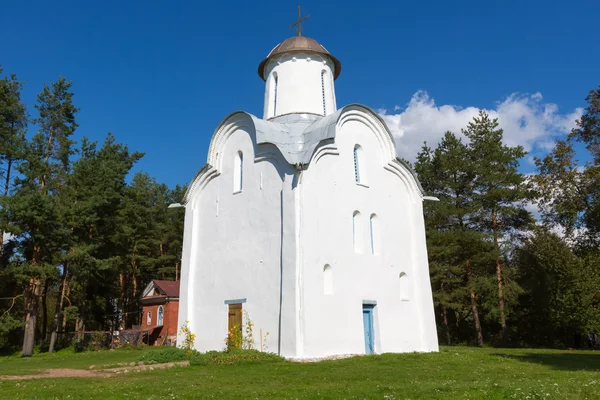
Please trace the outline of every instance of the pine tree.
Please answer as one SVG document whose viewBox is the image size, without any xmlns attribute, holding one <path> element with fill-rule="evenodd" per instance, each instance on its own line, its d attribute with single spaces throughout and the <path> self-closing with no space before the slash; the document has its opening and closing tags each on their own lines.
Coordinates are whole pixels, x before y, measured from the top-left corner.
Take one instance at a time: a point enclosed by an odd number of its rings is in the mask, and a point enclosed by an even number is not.
<svg viewBox="0 0 600 400">
<path fill-rule="evenodd" d="M 521 272 L 520 283 L 525 290 L 520 303 L 520 324 L 522 335 L 525 340 L 547 346 L 572 345 L 571 339 L 600 329 L 600 310 L 597 297 L 600 278 L 600 271 L 598 257 L 578 256 L 562 238 L 540 226 L 515 252 L 515 260 Z M 576 339 L 576 348 L 579 344 Z"/>
<path fill-rule="evenodd" d="M 183 232 L 184 212 L 183 208 L 167 209 L 168 205 L 174 203 L 178 203 L 183 199 L 186 188 L 176 184 L 175 189 L 170 189 L 164 185 L 161 185 L 161 201 L 157 210 L 158 229 L 160 241 L 159 246 L 159 265 L 157 269 L 157 274 L 163 279 L 170 279 L 179 280 L 183 239 Z"/>
<path fill-rule="evenodd" d="M 22 324 L 19 317 L 22 294 L 14 290 L 18 285 L 18 268 L 9 264 L 14 255 L 15 243 L 12 239 L 5 244 L 5 234 L 14 231 L 7 210 L 8 199 L 14 188 L 13 184 L 15 176 L 14 170 L 23 159 L 26 140 L 25 135 L 28 122 L 28 117 L 26 107 L 21 100 L 21 92 L 23 85 L 14 74 L 0 79 L 0 180 L 2 187 L 0 194 L 0 298 L 5 299 L 0 301 L 1 309 L 5 310 L 0 314 L 0 346 L 8 344 L 7 339 L 8 335 Z M 0 74 L 3 70 L 0 66 Z"/>
<path fill-rule="evenodd" d="M 9 77 L 5 77 L 0 80 L 0 162 L 2 167 L 0 170 L 0 179 L 2 180 L 3 188 L 1 194 L 3 204 L 13 188 L 14 174 L 14 169 L 23 159 L 26 141 L 25 134 L 27 129 L 28 119 L 27 110 L 20 97 L 23 83 L 18 80 L 14 73 Z M 0 220 L 0 254 L 2 254 L 4 238 L 4 234 L 10 229 L 10 220 L 9 222 L 3 205 Z"/>
<path fill-rule="evenodd" d="M 447 132 L 434 152 L 425 145 L 419 154 L 415 168 L 426 193 L 438 197 L 440 202 L 428 202 L 425 206 L 425 215 L 429 258 L 435 302 L 441 308 L 447 342 L 450 338 L 447 310 L 452 310 L 455 314 L 463 315 L 462 320 L 469 313 L 472 317 L 477 345 L 483 345 L 483 337 L 477 291 L 479 285 L 480 253 L 485 245 L 481 236 L 473 228 L 473 215 L 472 200 L 474 193 L 473 180 L 475 176 L 474 165 L 469 159 L 467 146 L 451 132 Z"/>
<path fill-rule="evenodd" d="M 156 214 L 156 207 L 161 207 L 159 186 L 153 178 L 144 173 L 136 173 L 130 185 L 126 188 L 122 206 L 118 213 L 117 222 L 118 229 L 115 233 L 115 245 L 119 247 L 120 261 L 119 283 L 120 289 L 120 308 L 122 312 L 128 313 L 138 309 L 138 299 L 142 285 L 155 275 L 158 267 L 160 254 L 160 236 Z M 137 319 L 137 314 L 129 317 L 123 323 L 134 323 Z M 162 206 L 166 212 L 167 203 Z"/>
<path fill-rule="evenodd" d="M 526 203 L 532 196 L 524 176 L 518 170 L 519 160 L 527 154 L 521 146 L 511 147 L 503 143 L 503 130 L 499 128 L 498 119 L 490 119 L 487 113 L 480 111 L 479 116 L 474 118 L 462 132 L 469 139 L 468 156 L 474 166 L 474 204 L 477 209 L 475 216 L 478 231 L 489 235 L 494 247 L 495 271 L 496 277 L 499 321 L 502 329 L 502 340 L 507 341 L 507 296 L 515 301 L 520 289 L 516 282 L 509 280 L 505 270 L 504 252 L 500 243 L 506 239 L 508 234 L 528 227 L 533 220 L 530 214 L 524 207 Z"/>
<path fill-rule="evenodd" d="M 104 277 L 114 277 L 111 270 L 115 260 L 114 250 L 110 241 L 116 226 L 116 218 L 122 203 L 126 187 L 125 178 L 133 166 L 144 154 L 138 153 L 130 153 L 128 147 L 117 143 L 114 136 L 109 133 L 99 151 L 95 142 L 89 142 L 87 138 L 82 139 L 80 157 L 73 165 L 73 171 L 69 176 L 61 193 L 62 203 L 69 206 L 63 209 L 63 223 L 70 232 L 65 243 L 62 261 L 62 270 L 49 352 L 53 352 L 58 332 L 64 320 L 62 314 L 66 291 L 70 284 L 71 279 L 75 279 L 82 290 L 79 311 L 81 321 L 87 314 L 88 308 L 101 309 L 107 306 L 94 304 L 100 290 L 105 290 L 102 284 Z"/>
<path fill-rule="evenodd" d="M 545 223 L 556 226 L 560 226 L 570 238 L 588 246 L 596 247 L 600 241 L 600 86 L 596 91 L 592 90 L 586 98 L 588 104 L 583 114 L 566 140 L 558 141 L 551 153 L 542 159 L 536 158 L 536 164 L 538 171 L 533 180 L 540 195 L 540 206 Z M 584 165 L 580 165 L 574 146 L 584 144 L 591 160 Z"/>
<path fill-rule="evenodd" d="M 66 232 L 60 222 L 60 213 L 59 194 L 63 187 L 70 169 L 70 157 L 73 153 L 71 137 L 77 127 L 74 116 L 78 110 L 72 103 L 73 95 L 70 82 L 61 78 L 49 86 L 45 85 L 38 97 L 37 109 L 40 116 L 34 120 L 40 128 L 27 147 L 25 153 L 25 160 L 19 167 L 18 189 L 8 203 L 8 209 L 19 231 L 21 251 L 26 261 L 24 265 L 24 274 L 29 277 L 26 287 L 26 312 L 22 355 L 29 356 L 33 355 L 33 350 L 40 295 L 44 305 L 47 286 L 46 280 L 55 276 L 58 272 L 57 265 L 60 251 Z"/>
</svg>

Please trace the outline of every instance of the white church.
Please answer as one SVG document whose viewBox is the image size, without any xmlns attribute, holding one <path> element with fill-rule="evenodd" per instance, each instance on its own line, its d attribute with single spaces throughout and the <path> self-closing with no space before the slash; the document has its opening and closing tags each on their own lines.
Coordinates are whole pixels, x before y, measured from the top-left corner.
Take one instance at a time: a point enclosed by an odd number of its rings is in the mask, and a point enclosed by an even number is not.
<svg viewBox="0 0 600 400">
<path fill-rule="evenodd" d="M 185 222 L 178 327 L 186 323 L 196 335 L 195 348 L 200 351 L 223 350 L 229 328 L 240 327 L 246 317 L 252 321 L 255 346 L 291 358 L 317 358 L 335 355 L 395 352 L 438 351 L 438 345 L 426 247 L 423 208 L 424 194 L 415 174 L 397 155 L 395 141 L 383 120 L 369 107 L 357 103 L 337 108 L 334 83 L 341 73 L 341 62 L 314 40 L 299 33 L 278 44 L 259 65 L 258 74 L 265 82 L 264 111 L 262 119 L 242 111 L 233 112 L 220 123 L 211 138 L 207 163 L 197 172 L 184 198 Z"/>
</svg>

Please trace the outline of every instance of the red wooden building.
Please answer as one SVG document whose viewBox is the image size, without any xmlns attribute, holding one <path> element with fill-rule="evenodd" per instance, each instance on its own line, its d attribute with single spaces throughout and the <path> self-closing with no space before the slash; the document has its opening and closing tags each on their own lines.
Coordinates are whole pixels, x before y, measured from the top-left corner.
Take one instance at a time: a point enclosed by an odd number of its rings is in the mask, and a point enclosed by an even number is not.
<svg viewBox="0 0 600 400">
<path fill-rule="evenodd" d="M 147 285 L 142 294 L 141 305 L 142 303 L 142 329 L 149 332 L 149 345 L 175 345 L 177 337 L 178 316 L 179 304 L 179 295 L 180 281 L 153 280 Z"/>
</svg>

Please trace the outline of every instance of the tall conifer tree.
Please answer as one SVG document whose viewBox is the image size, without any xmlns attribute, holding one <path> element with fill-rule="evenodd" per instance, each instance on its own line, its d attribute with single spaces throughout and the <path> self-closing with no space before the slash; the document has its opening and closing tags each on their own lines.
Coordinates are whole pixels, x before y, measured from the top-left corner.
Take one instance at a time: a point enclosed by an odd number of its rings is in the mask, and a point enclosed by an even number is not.
<svg viewBox="0 0 600 400">
<path fill-rule="evenodd" d="M 60 225 L 60 207 L 58 195 L 64 186 L 70 169 L 70 157 L 73 153 L 71 137 L 77 127 L 74 116 L 78 110 L 73 104 L 73 95 L 70 82 L 61 77 L 58 81 L 44 87 L 38 98 L 36 106 L 40 116 L 35 121 L 39 127 L 38 133 L 33 137 L 26 150 L 25 160 L 19 167 L 20 176 L 18 180 L 19 188 L 8 205 L 19 231 L 23 255 L 27 258 L 25 274 L 29 277 L 26 287 L 26 313 L 22 355 L 27 356 L 33 355 L 33 349 L 40 296 L 45 295 L 47 286 L 45 279 L 57 275 L 57 265 L 65 234 L 64 226 Z"/>
<path fill-rule="evenodd" d="M 507 295 L 516 301 L 519 290 L 517 283 L 508 279 L 503 250 L 501 244 L 509 233 L 524 229 L 533 221 L 531 215 L 525 208 L 526 202 L 532 197 L 524 176 L 518 170 L 519 160 L 527 154 L 521 146 L 511 147 L 503 143 L 503 130 L 499 128 L 498 119 L 491 119 L 487 113 L 480 111 L 479 116 L 474 118 L 463 132 L 469 140 L 468 155 L 474 168 L 473 197 L 474 205 L 477 209 L 475 215 L 477 230 L 488 235 L 493 243 L 498 305 L 498 316 L 502 331 L 502 340 L 507 341 Z"/>
</svg>

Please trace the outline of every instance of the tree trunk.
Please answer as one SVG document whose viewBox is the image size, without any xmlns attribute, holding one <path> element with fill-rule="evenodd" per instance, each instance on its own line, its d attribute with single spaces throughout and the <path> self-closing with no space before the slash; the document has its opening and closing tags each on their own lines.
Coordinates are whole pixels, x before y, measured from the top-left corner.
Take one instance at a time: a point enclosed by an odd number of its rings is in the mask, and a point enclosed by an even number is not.
<svg viewBox="0 0 600 400">
<path fill-rule="evenodd" d="M 5 197 L 8 196 L 10 187 L 10 182 L 11 168 L 13 160 L 8 158 L 7 163 L 7 169 L 5 181 L 4 194 Z M 5 231 L 6 230 L 2 229 L 0 231 L 0 257 L 2 254 L 2 252 L 4 248 L 3 244 Z"/>
<path fill-rule="evenodd" d="M 125 309 L 125 297 L 124 280 L 124 276 L 123 272 L 120 272 L 119 276 L 120 294 L 120 305 L 121 309 L 119 325 L 121 329 L 125 328 L 124 324 L 126 312 Z"/>
<path fill-rule="evenodd" d="M 179 279 L 179 275 L 178 277 L 179 271 L 179 262 L 176 262 L 175 265 L 175 281 L 178 281 Z"/>
<path fill-rule="evenodd" d="M 49 352 L 52 353 L 54 349 L 56 343 L 57 335 L 62 317 L 62 312 L 67 284 L 66 284 L 68 272 L 68 267 L 69 266 L 65 265 L 61 281 L 61 283 L 57 299 L 56 309 L 54 319 L 53 330 L 51 334 L 50 342 L 49 347 Z"/>
<path fill-rule="evenodd" d="M 82 340 L 84 339 L 84 322 L 82 317 L 81 315 L 77 318 L 76 323 L 76 328 L 75 326 L 77 340 L 81 341 Z"/>
<path fill-rule="evenodd" d="M 47 326 L 48 322 L 47 313 L 47 294 L 50 281 L 49 279 L 46 279 L 44 285 L 44 289 L 42 295 L 42 330 L 41 335 L 42 343 L 46 343 L 47 337 Z"/>
<path fill-rule="evenodd" d="M 49 160 L 52 150 L 52 142 L 54 131 L 55 130 L 51 128 L 47 143 L 47 148 L 45 161 L 45 165 L 48 166 L 49 162 Z M 41 181 L 41 189 L 43 190 L 46 185 L 46 178 L 47 180 L 46 174 L 43 174 L 40 181 Z"/>
<path fill-rule="evenodd" d="M 443 319 L 445 330 L 446 340 L 448 345 L 452 344 L 451 343 L 451 339 L 449 330 L 449 326 L 447 316 L 447 310 L 445 306 L 441 304 Z"/>
<path fill-rule="evenodd" d="M 472 286 L 472 268 L 470 260 L 467 260 L 466 265 L 467 263 L 467 278 L 469 287 L 471 303 L 471 307 L 476 331 L 477 341 L 478 346 L 482 346 L 484 344 L 481 327 L 478 311 L 478 307 L 477 305 L 475 292 Z"/>
<path fill-rule="evenodd" d="M 70 280 L 67 279 L 66 284 L 66 290 L 65 299 L 69 302 L 69 306 L 71 306 L 71 303 L 69 299 L 70 295 Z M 64 312 L 63 314 L 62 323 L 61 332 L 66 332 L 67 316 Z"/>
<path fill-rule="evenodd" d="M 22 356 L 32 356 L 33 354 L 35 339 L 35 332 L 36 326 L 41 283 L 39 277 L 30 278 L 30 283 L 28 289 L 28 297 L 26 315 L 25 320 L 24 339 L 23 341 Z"/>
<path fill-rule="evenodd" d="M 132 295 L 133 299 L 135 299 L 137 294 L 137 272 L 136 263 L 134 260 L 132 264 L 133 265 L 132 274 Z"/>
<path fill-rule="evenodd" d="M 503 293 L 502 265 L 501 260 L 501 256 L 498 239 L 497 228 L 497 219 L 496 212 L 492 211 L 493 234 L 494 242 L 495 249 L 497 253 L 496 260 L 496 274 L 497 284 L 498 290 L 497 290 L 499 309 L 500 322 L 502 331 L 502 342 L 506 344 L 507 338 L 507 328 L 505 312 L 505 303 Z"/>
</svg>

